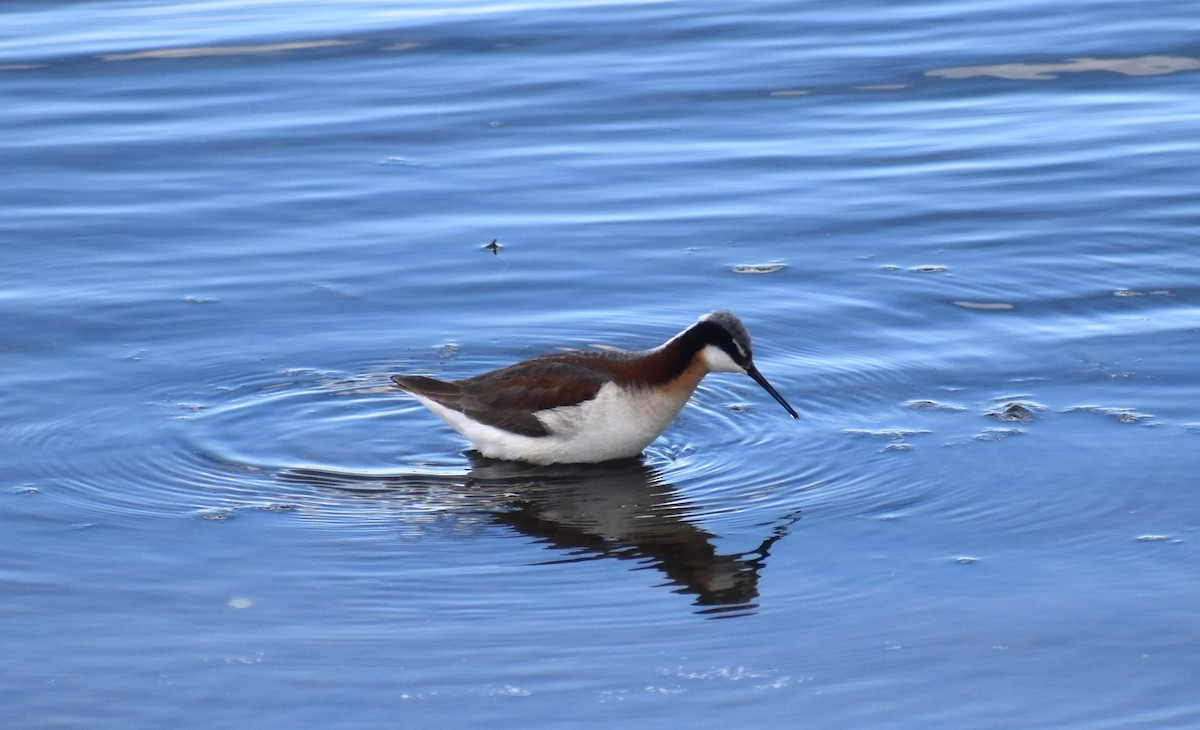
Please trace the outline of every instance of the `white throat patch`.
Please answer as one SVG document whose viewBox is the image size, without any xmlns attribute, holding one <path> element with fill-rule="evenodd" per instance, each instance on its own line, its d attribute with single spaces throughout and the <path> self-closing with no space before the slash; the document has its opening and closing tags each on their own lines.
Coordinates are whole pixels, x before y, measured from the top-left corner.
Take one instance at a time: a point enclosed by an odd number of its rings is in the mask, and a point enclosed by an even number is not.
<svg viewBox="0 0 1200 730">
<path fill-rule="evenodd" d="M 709 372 L 728 372 L 745 373 L 744 368 L 734 362 L 730 356 L 722 349 L 714 345 L 707 345 L 702 352 L 708 365 Z"/>
</svg>

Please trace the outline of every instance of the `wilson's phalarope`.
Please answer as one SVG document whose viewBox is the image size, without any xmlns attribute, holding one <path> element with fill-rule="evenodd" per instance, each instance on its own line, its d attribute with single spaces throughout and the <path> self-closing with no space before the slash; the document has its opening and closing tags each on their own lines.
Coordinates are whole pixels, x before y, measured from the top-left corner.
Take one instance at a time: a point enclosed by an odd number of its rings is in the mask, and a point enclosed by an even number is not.
<svg viewBox="0 0 1200 730">
<path fill-rule="evenodd" d="M 393 381 L 471 442 L 486 457 L 543 464 L 564 463 L 591 463 L 636 456 L 674 420 L 705 375 L 711 372 L 736 372 L 748 374 L 781 404 L 794 419 L 800 417 L 753 365 L 750 334 L 734 314 L 717 310 L 700 318 L 696 323 L 658 347 L 644 351 L 574 351 L 545 355 L 469 378 L 446 382 L 423 376 L 391 376 Z"/>
</svg>

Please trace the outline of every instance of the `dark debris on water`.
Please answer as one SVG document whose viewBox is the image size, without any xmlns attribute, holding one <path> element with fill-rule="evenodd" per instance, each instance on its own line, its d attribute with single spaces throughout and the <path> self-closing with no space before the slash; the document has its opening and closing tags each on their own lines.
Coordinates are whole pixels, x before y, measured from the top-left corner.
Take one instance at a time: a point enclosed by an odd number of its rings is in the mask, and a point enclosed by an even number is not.
<svg viewBox="0 0 1200 730">
<path fill-rule="evenodd" d="M 1018 422 L 1025 423 L 1033 421 L 1038 413 L 1045 410 L 1045 406 L 1027 401 L 1009 401 L 998 404 L 985 412 L 985 416 L 1001 422 Z"/>
</svg>

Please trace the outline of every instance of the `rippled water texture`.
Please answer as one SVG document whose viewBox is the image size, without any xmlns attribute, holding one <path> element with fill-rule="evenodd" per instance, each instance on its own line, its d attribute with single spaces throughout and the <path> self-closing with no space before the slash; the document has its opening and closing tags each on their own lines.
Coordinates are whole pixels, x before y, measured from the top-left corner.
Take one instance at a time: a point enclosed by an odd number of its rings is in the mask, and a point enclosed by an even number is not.
<svg viewBox="0 0 1200 730">
<path fill-rule="evenodd" d="M 0 192 L 0 663 L 0 701 L 12 727 L 595 727 L 847 726 L 1124 728 L 1196 726 L 1200 413 L 1194 377 L 1200 340 L 1197 14 L 1191 2 L 976 3 L 448 2 L 129 2 L 16 3 L 0 8 L 0 163 L 10 175 Z M 739 313 L 753 334 L 755 363 L 802 417 L 795 422 L 748 377 L 714 374 L 642 459 L 590 467 L 529 467 L 486 460 L 387 379 L 394 372 L 460 378 L 563 347 L 651 348 L 717 307 Z"/>
</svg>

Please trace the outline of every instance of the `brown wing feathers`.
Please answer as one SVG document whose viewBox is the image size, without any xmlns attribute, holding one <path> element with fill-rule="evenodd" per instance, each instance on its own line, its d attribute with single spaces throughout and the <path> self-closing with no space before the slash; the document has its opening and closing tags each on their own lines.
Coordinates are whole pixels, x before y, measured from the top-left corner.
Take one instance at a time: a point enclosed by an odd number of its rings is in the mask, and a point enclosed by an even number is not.
<svg viewBox="0 0 1200 730">
<path fill-rule="evenodd" d="M 461 412 L 479 422 L 527 436 L 545 436 L 550 434 L 533 413 L 546 409 L 576 404 L 593 398 L 610 376 L 593 368 L 553 354 L 462 380 L 445 382 L 422 376 L 393 376 L 392 380 L 402 389 L 417 393 L 444 406 Z"/>
</svg>

